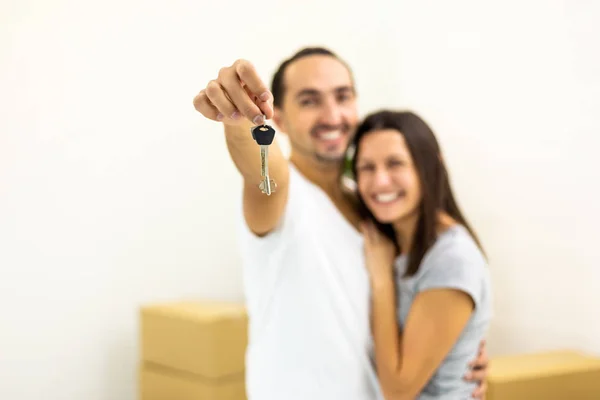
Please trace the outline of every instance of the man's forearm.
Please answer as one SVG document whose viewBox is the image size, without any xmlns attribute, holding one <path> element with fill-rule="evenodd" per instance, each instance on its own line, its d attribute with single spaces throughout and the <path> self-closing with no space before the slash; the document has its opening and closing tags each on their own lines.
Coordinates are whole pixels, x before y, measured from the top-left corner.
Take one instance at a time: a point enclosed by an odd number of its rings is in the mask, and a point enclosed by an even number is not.
<svg viewBox="0 0 600 400">
<path fill-rule="evenodd" d="M 252 124 L 248 124 L 232 126 L 228 124 L 224 127 L 227 147 L 231 158 L 247 185 L 256 185 L 258 191 L 258 184 L 262 181 L 261 170 L 260 147 L 252 137 L 251 132 Z M 284 171 L 284 164 L 288 161 L 284 158 L 276 137 L 269 147 L 268 160 L 269 175 L 276 183 L 280 187 L 287 183 L 287 177 Z"/>
<path fill-rule="evenodd" d="M 268 160 L 268 168 L 269 178 L 276 183 L 272 194 L 268 196 L 261 192 L 259 185 L 262 180 L 261 170 L 260 147 L 252 137 L 251 129 L 252 125 L 248 124 L 236 126 L 225 126 L 225 132 L 227 147 L 233 162 L 243 177 L 244 183 L 244 206 L 244 217 L 250 230 L 260 236 L 266 235 L 276 227 L 284 211 L 287 200 L 289 173 L 287 162 L 275 138 L 269 147 Z"/>
</svg>

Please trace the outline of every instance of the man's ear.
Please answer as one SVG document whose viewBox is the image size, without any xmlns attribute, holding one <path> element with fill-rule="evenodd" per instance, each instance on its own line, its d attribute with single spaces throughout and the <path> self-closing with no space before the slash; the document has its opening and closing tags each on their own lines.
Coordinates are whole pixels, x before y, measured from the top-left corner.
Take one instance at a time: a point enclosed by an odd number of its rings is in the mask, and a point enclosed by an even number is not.
<svg viewBox="0 0 600 400">
<path fill-rule="evenodd" d="M 274 107 L 274 114 L 272 119 L 278 129 L 283 132 L 286 132 L 287 130 L 285 126 L 285 119 L 280 108 L 276 107 Z"/>
</svg>

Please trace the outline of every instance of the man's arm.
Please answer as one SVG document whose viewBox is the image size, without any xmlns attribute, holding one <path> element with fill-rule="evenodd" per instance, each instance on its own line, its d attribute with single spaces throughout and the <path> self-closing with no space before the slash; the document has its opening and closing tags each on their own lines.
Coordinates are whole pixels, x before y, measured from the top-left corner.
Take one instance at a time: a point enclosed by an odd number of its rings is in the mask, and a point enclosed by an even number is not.
<svg viewBox="0 0 600 400">
<path fill-rule="evenodd" d="M 289 176 L 289 166 L 275 138 L 269 147 L 268 160 L 269 176 L 277 185 L 275 192 L 268 196 L 261 191 L 258 186 L 262 180 L 261 173 L 260 148 L 252 138 L 250 132 L 251 124 L 246 124 L 241 130 L 239 126 L 225 125 L 225 133 L 228 150 L 236 167 L 243 177 L 244 184 L 243 195 L 243 202 L 244 216 L 249 229 L 258 236 L 264 236 L 276 227 L 283 213 L 287 200 Z"/>
<path fill-rule="evenodd" d="M 277 186 L 276 191 L 269 196 L 262 193 L 258 186 L 262 179 L 261 175 L 260 148 L 251 136 L 251 127 L 262 124 L 273 117 L 273 97 L 267 87 L 258 76 L 254 67 L 249 61 L 238 60 L 230 66 L 219 70 L 218 78 L 209 82 L 206 87 L 195 96 L 194 103 L 196 110 L 209 119 L 216 121 L 223 122 L 228 150 L 233 162 L 243 178 L 244 183 L 243 198 L 245 220 L 250 230 L 260 236 L 264 236 L 276 227 L 283 213 L 287 200 L 289 176 L 288 165 L 275 138 L 269 149 L 268 165 L 270 178 L 274 180 Z"/>
</svg>

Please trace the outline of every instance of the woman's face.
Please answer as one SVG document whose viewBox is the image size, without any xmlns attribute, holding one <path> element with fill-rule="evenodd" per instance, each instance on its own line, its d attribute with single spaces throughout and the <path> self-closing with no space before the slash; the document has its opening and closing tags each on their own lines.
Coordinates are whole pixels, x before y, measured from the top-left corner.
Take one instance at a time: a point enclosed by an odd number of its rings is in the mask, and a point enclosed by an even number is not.
<svg viewBox="0 0 600 400">
<path fill-rule="evenodd" d="M 365 135 L 360 142 L 356 163 L 357 176 L 356 177 L 358 190 L 366 205 L 380 223 L 393 223 L 413 214 L 418 208 L 421 198 L 421 190 L 418 174 L 403 135 L 392 129 L 372 131 Z"/>
</svg>

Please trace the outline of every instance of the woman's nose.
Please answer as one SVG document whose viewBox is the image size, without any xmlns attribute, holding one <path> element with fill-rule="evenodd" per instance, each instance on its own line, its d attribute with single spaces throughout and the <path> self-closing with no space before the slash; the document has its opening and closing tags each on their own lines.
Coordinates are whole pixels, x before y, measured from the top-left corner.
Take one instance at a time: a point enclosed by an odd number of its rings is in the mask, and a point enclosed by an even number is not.
<svg viewBox="0 0 600 400">
<path fill-rule="evenodd" d="M 391 179 L 389 174 L 386 170 L 382 169 L 378 169 L 376 172 L 374 182 L 377 187 L 383 187 L 387 186 L 391 183 Z"/>
</svg>

